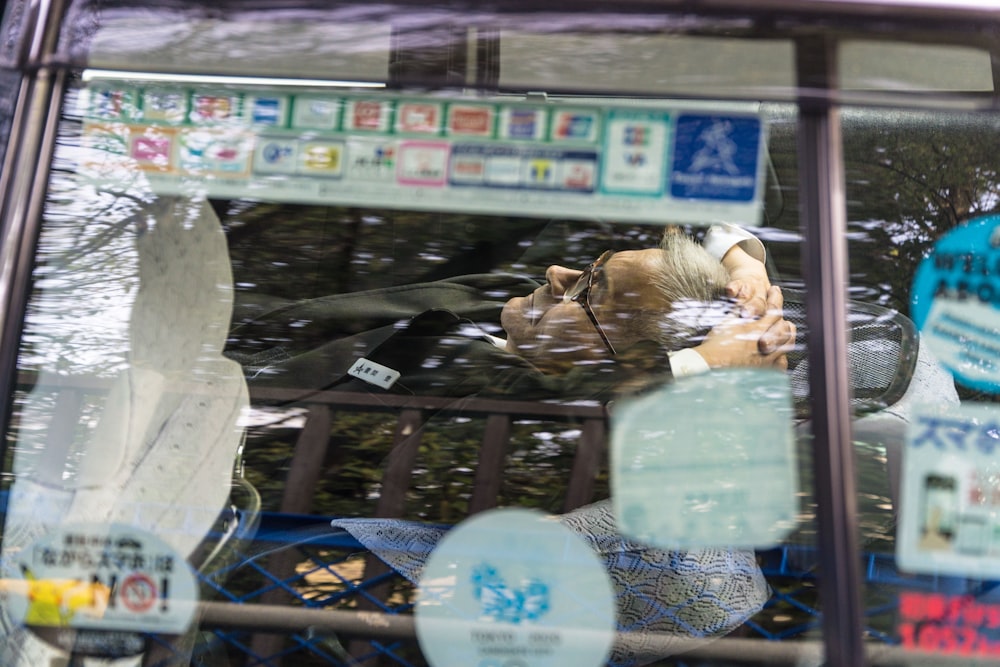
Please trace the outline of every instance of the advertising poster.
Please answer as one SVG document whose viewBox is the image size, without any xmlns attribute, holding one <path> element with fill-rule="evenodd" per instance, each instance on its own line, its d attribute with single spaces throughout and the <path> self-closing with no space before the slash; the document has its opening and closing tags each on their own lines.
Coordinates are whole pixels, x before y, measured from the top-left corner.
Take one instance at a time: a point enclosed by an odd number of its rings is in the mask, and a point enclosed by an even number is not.
<svg viewBox="0 0 1000 667">
<path fill-rule="evenodd" d="M 81 96 L 88 175 L 111 186 L 125 181 L 124 174 L 140 170 L 155 193 L 168 195 L 197 189 L 219 198 L 252 196 L 273 201 L 453 211 L 484 214 L 605 218 L 610 221 L 701 224 L 720 221 L 758 225 L 764 184 L 764 124 L 754 113 L 681 112 L 668 108 L 528 101 L 511 99 L 463 101 L 425 96 L 323 92 L 309 89 L 224 86 L 214 89 L 131 82 L 95 81 Z"/>
<path fill-rule="evenodd" d="M 924 406 L 909 425 L 904 455 L 900 522 L 897 534 L 897 558 L 900 568 L 912 572 L 966 576 L 976 578 L 1000 579 L 1000 413 L 994 405 L 966 404 L 948 409 Z"/>
<path fill-rule="evenodd" d="M 951 230 L 936 242 L 932 250 L 919 265 L 911 293 L 912 318 L 920 331 L 922 343 L 928 345 L 960 384 L 970 388 L 995 393 L 1000 392 L 1000 216 L 992 215 L 972 220 Z"/>
</svg>

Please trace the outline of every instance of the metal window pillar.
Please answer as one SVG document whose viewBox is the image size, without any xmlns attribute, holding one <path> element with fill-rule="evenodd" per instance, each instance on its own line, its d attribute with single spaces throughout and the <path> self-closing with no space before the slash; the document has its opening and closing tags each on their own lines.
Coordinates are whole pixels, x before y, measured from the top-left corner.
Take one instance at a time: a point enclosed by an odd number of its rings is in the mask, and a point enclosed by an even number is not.
<svg viewBox="0 0 1000 667">
<path fill-rule="evenodd" d="M 66 70 L 50 65 L 56 51 L 60 26 L 67 7 L 67 0 L 34 0 L 29 3 L 29 36 L 18 56 L 21 79 L 9 140 L 0 178 L 0 385 L 6 397 L 11 395 L 15 381 L 17 352 L 19 348 L 22 323 L 30 286 L 30 273 L 44 206 L 48 171 L 56 140 L 60 107 L 66 83 Z M 6 426 L 10 417 L 10 404 L 0 400 L 0 424 Z M 6 439 L 0 441 L 0 461 L 4 458 Z"/>
<path fill-rule="evenodd" d="M 802 257 L 807 293 L 808 354 L 810 373 L 815 491 L 818 508 L 818 543 L 820 550 L 820 591 L 823 614 L 823 635 L 828 667 L 860 667 L 867 664 L 862 633 L 861 578 L 857 536 L 855 478 L 851 429 L 850 388 L 847 369 L 847 338 L 846 295 L 849 278 L 847 266 L 845 182 L 839 109 L 830 95 L 839 86 L 836 68 L 837 44 L 832 38 L 816 35 L 800 39 L 796 45 L 796 62 L 799 90 L 799 181 L 802 228 L 805 239 Z"/>
</svg>

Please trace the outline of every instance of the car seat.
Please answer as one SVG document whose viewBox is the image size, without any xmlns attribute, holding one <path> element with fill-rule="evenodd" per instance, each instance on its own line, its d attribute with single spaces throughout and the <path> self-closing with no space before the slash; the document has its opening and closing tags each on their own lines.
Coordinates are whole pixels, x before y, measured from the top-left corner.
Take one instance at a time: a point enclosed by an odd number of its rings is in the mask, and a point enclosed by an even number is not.
<svg viewBox="0 0 1000 667">
<path fill-rule="evenodd" d="M 30 332 L 35 343 L 33 359 L 56 360 L 53 364 L 42 364 L 32 385 L 18 398 L 19 420 L 14 447 L 14 473 L 3 534 L 2 576 L 18 577 L 18 555 L 55 529 L 76 523 L 122 524 L 154 534 L 185 558 L 191 557 L 227 506 L 243 435 L 240 418 L 250 401 L 240 365 L 222 356 L 232 308 L 232 278 L 226 242 L 218 219 L 203 200 L 172 196 L 145 202 L 132 191 L 117 200 L 119 218 L 114 225 L 122 253 L 96 253 L 118 266 L 102 266 L 95 260 L 81 276 L 81 264 L 50 257 L 46 277 L 68 281 L 119 280 L 122 262 L 137 288 L 129 304 L 124 294 L 102 303 L 100 290 L 79 308 L 98 312 L 105 307 L 110 321 L 127 302 L 122 359 L 112 375 L 105 364 L 88 374 L 86 361 L 77 361 L 72 374 L 60 373 L 59 360 L 75 353 L 74 339 L 57 333 L 73 327 L 40 326 Z M 58 652 L 25 630 L 18 620 L 5 617 L 0 632 L 6 635 L 0 663 L 28 667 L 49 663 Z M 79 249 L 71 242 L 63 257 L 78 256 Z M 71 320 L 75 313 L 62 310 L 53 315 Z M 217 549 L 208 548 L 205 558 L 218 559 Z M 78 218 L 69 222 L 78 226 L 92 221 Z"/>
</svg>

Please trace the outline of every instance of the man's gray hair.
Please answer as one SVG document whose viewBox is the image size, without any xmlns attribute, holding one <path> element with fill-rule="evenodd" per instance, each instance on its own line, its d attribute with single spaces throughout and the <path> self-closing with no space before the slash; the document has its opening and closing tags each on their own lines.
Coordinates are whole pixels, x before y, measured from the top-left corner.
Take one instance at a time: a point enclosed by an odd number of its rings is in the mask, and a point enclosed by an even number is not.
<svg viewBox="0 0 1000 667">
<path fill-rule="evenodd" d="M 639 338 L 653 340 L 659 343 L 669 352 L 698 345 L 710 329 L 717 324 L 732 311 L 732 303 L 725 295 L 725 287 L 730 278 L 727 270 L 696 241 L 672 228 L 668 228 L 662 237 L 659 254 L 651 280 L 670 309 L 642 311 L 633 320 L 634 332 Z"/>
</svg>

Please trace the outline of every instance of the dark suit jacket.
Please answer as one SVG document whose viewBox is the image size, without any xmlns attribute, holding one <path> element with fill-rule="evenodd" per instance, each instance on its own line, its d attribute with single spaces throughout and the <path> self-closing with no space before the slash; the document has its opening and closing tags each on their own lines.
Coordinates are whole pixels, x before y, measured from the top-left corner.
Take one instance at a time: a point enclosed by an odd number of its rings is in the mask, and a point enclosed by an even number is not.
<svg viewBox="0 0 1000 667">
<path fill-rule="evenodd" d="M 515 399 L 563 398 L 607 400 L 626 374 L 638 371 L 669 374 L 669 361 L 654 345 L 604 366 L 576 368 L 562 376 L 545 375 L 525 359 L 498 348 L 487 341 L 483 333 L 503 334 L 499 327 L 500 312 L 509 297 L 527 294 L 539 286 L 532 280 L 509 274 L 481 274 L 431 282 L 295 301 L 244 295 L 238 303 L 226 354 L 244 365 L 249 385 L 294 388 L 310 391 L 328 389 L 380 392 L 385 390 L 346 374 L 356 360 L 362 357 L 401 372 L 401 378 L 387 391 L 424 395 L 505 397 Z"/>
</svg>

